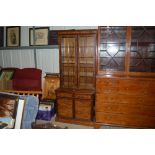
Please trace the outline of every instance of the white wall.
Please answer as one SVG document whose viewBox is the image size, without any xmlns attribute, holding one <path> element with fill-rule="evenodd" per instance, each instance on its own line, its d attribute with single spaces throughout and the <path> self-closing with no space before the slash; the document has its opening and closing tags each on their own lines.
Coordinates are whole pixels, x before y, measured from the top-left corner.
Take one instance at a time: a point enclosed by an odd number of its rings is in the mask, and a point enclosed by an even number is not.
<svg viewBox="0 0 155 155">
<path fill-rule="evenodd" d="M 13 67 L 22 68 L 31 67 L 35 67 L 34 55 L 34 51 L 30 49 L 25 50 L 18 49 L 20 50 L 0 50 L 0 66 L 5 67 Z M 37 68 L 40 68 L 44 72 L 59 73 L 59 50 L 57 49 L 38 49 L 36 50 L 37 64 Z M 21 29 L 21 46 L 29 46 L 29 28 L 32 28 L 32 26 L 22 26 Z M 95 26 L 49 26 L 50 30 L 58 30 L 77 29 L 97 29 L 97 27 Z M 4 33 L 4 45 L 6 45 L 6 37 L 6 33 Z M 4 28 L 4 32 L 5 30 L 7 28 Z"/>
<path fill-rule="evenodd" d="M 37 56 L 37 68 L 39 68 L 43 70 L 43 72 L 46 72 L 59 73 L 59 50 L 57 49 L 43 49 L 45 50 L 38 49 L 36 53 L 38 54 L 36 54 Z"/>
</svg>

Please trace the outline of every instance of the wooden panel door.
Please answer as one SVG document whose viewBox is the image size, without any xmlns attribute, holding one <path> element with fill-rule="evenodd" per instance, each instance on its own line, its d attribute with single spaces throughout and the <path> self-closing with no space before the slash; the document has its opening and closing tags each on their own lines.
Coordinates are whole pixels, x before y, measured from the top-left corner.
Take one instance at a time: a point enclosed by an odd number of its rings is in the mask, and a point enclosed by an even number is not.
<svg viewBox="0 0 155 155">
<path fill-rule="evenodd" d="M 64 88 L 76 88 L 77 86 L 77 36 L 75 35 L 62 35 L 60 39 L 61 39 L 60 50 L 60 64 L 61 72 L 60 70 L 61 76 L 61 87 Z"/>
</svg>

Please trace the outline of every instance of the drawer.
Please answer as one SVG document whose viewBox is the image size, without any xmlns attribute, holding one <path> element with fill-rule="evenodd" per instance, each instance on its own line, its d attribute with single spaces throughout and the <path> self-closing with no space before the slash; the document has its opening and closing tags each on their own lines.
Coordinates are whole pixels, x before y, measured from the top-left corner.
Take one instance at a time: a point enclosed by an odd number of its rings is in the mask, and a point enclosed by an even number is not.
<svg viewBox="0 0 155 155">
<path fill-rule="evenodd" d="M 96 91 L 98 92 L 107 90 L 111 90 L 114 91 L 115 90 L 116 92 L 119 86 L 119 80 L 109 79 L 97 79 L 96 86 Z"/>
<path fill-rule="evenodd" d="M 147 81 L 139 80 L 135 80 L 131 79 L 129 80 L 120 80 L 119 85 L 119 92 L 123 93 L 138 94 L 146 94 L 147 90 L 147 85 L 148 85 Z"/>
<path fill-rule="evenodd" d="M 151 128 L 155 128 L 155 117 L 141 116 L 140 117 L 136 115 L 127 115 L 119 114 L 115 114 L 100 112 L 96 112 L 96 122 L 99 123 L 107 124 L 112 125 L 118 125 L 130 127 L 134 127 Z"/>
<path fill-rule="evenodd" d="M 151 117 L 149 116 L 155 117 L 155 106 L 150 106 L 136 105 L 132 105 L 128 104 L 128 105 L 112 103 L 106 103 L 102 104 L 96 104 L 96 111 L 99 112 L 111 113 L 116 114 L 120 114 L 135 115 L 143 116 L 147 116 Z"/>
<path fill-rule="evenodd" d="M 94 95 L 86 94 L 75 94 L 75 98 L 80 99 L 92 99 Z"/>
<path fill-rule="evenodd" d="M 73 94 L 68 92 L 58 92 L 56 93 L 57 97 L 67 97 L 72 98 Z"/>
<path fill-rule="evenodd" d="M 67 118 L 73 118 L 73 101 L 71 99 L 67 99 L 61 98 L 63 99 L 57 99 L 57 109 L 58 117 Z"/>
<path fill-rule="evenodd" d="M 103 94 L 96 94 L 96 105 L 105 103 L 109 102 L 107 103 L 115 103 L 119 104 L 120 103 L 126 105 L 130 104 L 131 105 L 144 105 L 149 106 L 152 105 L 150 106 L 154 105 L 155 107 L 155 97 L 151 95 L 147 96 L 149 95 L 137 95 L 133 94 L 135 95 L 127 94 L 113 94 L 105 93 Z"/>
</svg>

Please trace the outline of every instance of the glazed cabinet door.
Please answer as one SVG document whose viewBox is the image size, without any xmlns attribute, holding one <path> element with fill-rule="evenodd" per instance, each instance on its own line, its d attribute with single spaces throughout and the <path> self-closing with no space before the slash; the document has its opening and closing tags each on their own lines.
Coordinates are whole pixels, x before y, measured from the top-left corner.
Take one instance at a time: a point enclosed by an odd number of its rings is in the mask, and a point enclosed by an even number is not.
<svg viewBox="0 0 155 155">
<path fill-rule="evenodd" d="M 96 49 L 96 34 L 87 34 L 83 35 L 79 35 L 78 38 L 78 88 L 81 89 L 94 89 L 95 87 L 95 67 Z"/>
<path fill-rule="evenodd" d="M 125 63 L 126 45 L 126 41 L 127 27 L 118 26 L 112 27 L 114 26 L 110 26 L 106 27 L 104 26 L 99 28 L 99 49 L 98 72 L 108 73 L 108 74 L 112 72 L 124 72 L 125 70 Z"/>
<path fill-rule="evenodd" d="M 155 72 L 155 37 L 155 27 L 151 26 L 134 26 L 133 28 L 132 26 L 131 40 L 131 44 L 130 65 L 130 72 Z"/>
<path fill-rule="evenodd" d="M 61 87 L 64 88 L 76 88 L 77 86 L 77 55 L 77 36 L 75 35 L 62 35 L 60 38 L 61 42 L 60 47 L 60 59 L 61 79 Z"/>
</svg>

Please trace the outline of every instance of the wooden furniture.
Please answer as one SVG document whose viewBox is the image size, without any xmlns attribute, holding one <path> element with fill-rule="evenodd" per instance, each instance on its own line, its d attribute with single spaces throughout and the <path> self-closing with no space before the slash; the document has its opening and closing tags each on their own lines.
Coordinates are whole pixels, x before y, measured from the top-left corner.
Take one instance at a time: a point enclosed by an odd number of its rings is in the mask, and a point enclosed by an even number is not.
<svg viewBox="0 0 155 155">
<path fill-rule="evenodd" d="M 155 68 L 155 40 L 154 36 L 155 32 L 155 27 L 99 27 L 98 36 L 99 41 L 98 43 L 99 47 L 97 63 L 98 63 L 98 73 L 96 81 L 96 123 L 101 124 L 105 124 L 125 126 L 129 127 L 144 128 L 155 128 Z"/>
<path fill-rule="evenodd" d="M 30 95 L 35 96 L 40 99 L 42 96 L 42 91 L 24 91 L 10 90 L 3 90 L 3 92 L 15 94 L 22 95 Z"/>
<path fill-rule="evenodd" d="M 41 85 L 42 77 L 42 70 L 35 68 L 25 68 L 21 69 L 16 69 L 16 70 L 13 76 L 13 90 L 24 91 L 41 91 L 42 89 Z"/>
<path fill-rule="evenodd" d="M 4 81 L 0 81 L 0 88 L 1 92 L 6 92 L 21 95 L 30 95 L 38 97 L 40 100 L 42 96 L 41 80 L 41 76 L 42 72 L 40 69 L 32 68 L 25 68 L 21 69 L 17 68 L 3 68 L 2 71 L 12 71 L 13 73 L 13 78 L 10 80 Z M 2 84 L 4 85 L 1 85 Z"/>
<path fill-rule="evenodd" d="M 59 88 L 60 86 L 60 78 L 59 74 L 47 74 L 44 78 L 44 82 L 43 95 L 43 99 L 47 99 L 50 100 L 48 99 L 52 100 L 51 99 L 55 100 L 56 99 L 55 90 Z"/>
<path fill-rule="evenodd" d="M 57 114 L 58 118 L 71 119 L 83 120 L 92 121 L 94 116 L 94 108 L 93 110 L 94 104 L 94 91 L 88 90 L 73 90 L 63 89 L 59 88 L 61 89 L 56 90 L 57 98 Z"/>
<path fill-rule="evenodd" d="M 97 40 L 97 31 L 95 30 L 67 30 L 69 31 L 64 31 L 59 33 L 59 39 L 60 61 L 60 87 L 61 88 L 56 91 L 57 99 L 57 112 L 58 118 L 70 119 L 79 120 L 84 120 L 91 121 L 93 120 L 94 98 L 95 93 L 96 67 L 96 62 Z"/>
</svg>

